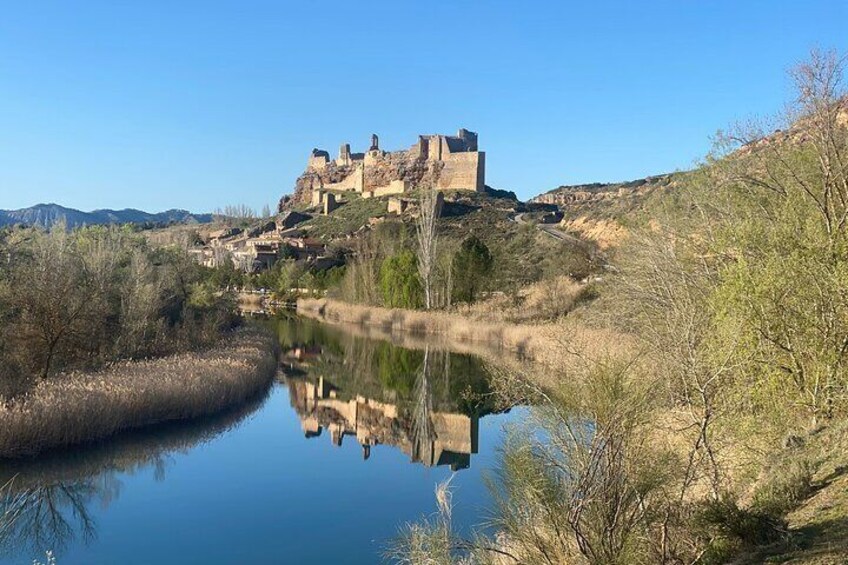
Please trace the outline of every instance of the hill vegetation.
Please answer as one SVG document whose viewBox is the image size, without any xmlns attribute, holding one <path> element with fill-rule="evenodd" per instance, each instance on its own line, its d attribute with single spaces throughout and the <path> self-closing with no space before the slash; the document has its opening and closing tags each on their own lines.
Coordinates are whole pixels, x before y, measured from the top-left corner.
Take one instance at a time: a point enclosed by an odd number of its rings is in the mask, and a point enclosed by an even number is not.
<svg viewBox="0 0 848 565">
<path fill-rule="evenodd" d="M 517 430 L 505 448 L 501 471 L 495 482 L 494 537 L 463 538 L 451 529 L 449 493 L 440 491 L 441 515 L 408 527 L 394 556 L 411 563 L 762 563 L 843 563 L 848 561 L 845 429 L 848 411 L 848 107 L 842 75 L 845 61 L 833 54 L 816 53 L 793 73 L 798 93 L 775 136 L 773 124 L 736 128 L 722 137 L 711 155 L 694 171 L 677 176 L 620 214 L 629 234 L 612 257 L 613 267 L 596 287 L 598 298 L 575 308 L 559 323 L 560 365 L 551 387 L 505 377 L 504 392 L 536 403 L 535 420 Z M 618 332 L 617 345 L 582 343 L 572 337 L 579 326 Z"/>
</svg>

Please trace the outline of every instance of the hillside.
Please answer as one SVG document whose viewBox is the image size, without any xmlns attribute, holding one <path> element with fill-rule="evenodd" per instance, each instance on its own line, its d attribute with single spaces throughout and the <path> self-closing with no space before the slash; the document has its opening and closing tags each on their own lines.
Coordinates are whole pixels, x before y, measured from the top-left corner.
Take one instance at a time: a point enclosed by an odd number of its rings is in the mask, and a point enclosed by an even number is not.
<svg viewBox="0 0 848 565">
<path fill-rule="evenodd" d="M 462 191 L 447 191 L 438 227 L 441 244 L 446 250 L 473 235 L 483 241 L 498 258 L 501 269 L 500 276 L 504 289 L 517 287 L 537 281 L 545 273 L 563 266 L 580 278 L 594 269 L 590 251 L 585 246 L 563 241 L 537 228 L 535 222 L 521 222 L 520 217 L 549 207 L 519 201 L 510 192 L 488 189 L 484 192 Z M 353 249 L 358 241 L 376 232 L 398 233 L 393 238 L 413 240 L 418 209 L 415 197 L 403 198 L 403 212 L 388 211 L 388 198 L 362 198 L 352 193 L 344 196 L 338 208 L 325 215 L 318 208 L 305 206 L 298 209 L 312 217 L 296 226 L 304 234 L 337 248 Z"/>
<path fill-rule="evenodd" d="M 189 223 L 207 223 L 212 221 L 212 214 L 194 214 L 185 210 L 173 209 L 158 213 L 151 213 L 134 209 L 113 210 L 109 209 L 103 209 L 87 212 L 61 206 L 57 204 L 40 204 L 27 208 L 12 210 L 0 210 L 0 226 L 18 224 L 48 228 L 62 221 L 70 228 L 86 225 L 128 224 L 144 224 L 163 225 Z"/>
<path fill-rule="evenodd" d="M 562 228 L 595 243 L 601 250 L 608 250 L 619 246 L 626 239 L 628 232 L 626 225 L 640 212 L 645 210 L 646 204 L 653 195 L 678 186 L 686 173 L 672 173 L 651 176 L 637 180 L 615 183 L 596 183 L 577 185 L 563 185 L 532 198 L 529 202 L 542 204 L 555 205 L 563 212 Z"/>
</svg>

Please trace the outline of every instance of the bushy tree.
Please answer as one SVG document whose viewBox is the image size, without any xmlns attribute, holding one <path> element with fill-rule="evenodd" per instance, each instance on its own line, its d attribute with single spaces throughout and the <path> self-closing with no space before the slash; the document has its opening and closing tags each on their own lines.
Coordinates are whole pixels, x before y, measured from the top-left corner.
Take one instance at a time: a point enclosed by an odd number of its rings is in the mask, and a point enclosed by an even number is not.
<svg viewBox="0 0 848 565">
<path fill-rule="evenodd" d="M 376 305 L 381 303 L 380 268 L 385 258 L 392 256 L 407 245 L 408 234 L 404 225 L 398 222 L 384 222 L 377 225 L 374 230 L 370 230 L 353 241 L 343 277 L 339 284 L 337 292 L 341 299 L 348 302 Z"/>
<path fill-rule="evenodd" d="M 292 293 L 292 289 L 298 289 L 301 287 L 306 271 L 303 264 L 290 258 L 289 260 L 281 261 L 277 263 L 278 274 L 275 289 L 277 294 L 281 296 L 290 296 Z"/>
<path fill-rule="evenodd" d="M 474 303 L 480 293 L 486 286 L 488 278 L 492 271 L 494 265 L 494 261 L 487 245 L 475 236 L 471 236 L 463 241 L 453 260 L 453 289 L 455 300 Z"/>
<path fill-rule="evenodd" d="M 244 286 L 245 280 L 245 274 L 242 270 L 237 269 L 231 260 L 227 259 L 220 262 L 220 264 L 210 270 L 209 278 L 210 282 L 219 288 L 238 288 Z"/>
<path fill-rule="evenodd" d="M 403 308 L 420 308 L 423 304 L 423 292 L 415 254 L 409 250 L 402 250 L 384 260 L 380 269 L 380 287 L 384 305 L 388 307 Z"/>
</svg>

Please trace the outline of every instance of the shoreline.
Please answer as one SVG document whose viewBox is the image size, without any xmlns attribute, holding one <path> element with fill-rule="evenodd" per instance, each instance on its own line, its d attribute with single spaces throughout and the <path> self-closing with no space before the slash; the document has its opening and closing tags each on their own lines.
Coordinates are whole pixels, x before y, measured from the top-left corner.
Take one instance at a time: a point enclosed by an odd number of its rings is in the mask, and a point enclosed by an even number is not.
<svg viewBox="0 0 848 565">
<path fill-rule="evenodd" d="M 577 358 L 592 359 L 607 357 L 613 352 L 630 346 L 629 338 L 606 331 L 588 328 L 568 321 L 558 323 L 522 324 L 481 320 L 457 313 L 394 309 L 348 303 L 326 298 L 302 298 L 297 301 L 296 314 L 319 321 L 335 325 L 345 325 L 369 328 L 385 337 L 395 338 L 403 342 L 418 336 L 435 336 L 440 346 L 457 352 L 491 356 L 502 356 L 506 351 L 518 361 L 527 361 L 559 373 L 564 370 Z"/>
<path fill-rule="evenodd" d="M 302 298 L 297 300 L 297 314 L 310 318 L 334 324 L 347 324 L 360 327 L 375 328 L 384 335 L 437 336 L 443 341 L 463 346 L 482 346 L 491 351 L 510 351 L 520 358 L 534 358 L 533 354 L 546 339 L 543 334 L 546 327 L 474 320 L 460 314 L 441 312 L 412 310 L 353 304 L 326 298 Z"/>
<path fill-rule="evenodd" d="M 50 449 L 34 456 L 0 460 L 0 485 L 6 485 L 5 493 L 23 492 L 44 484 L 75 483 L 98 476 L 106 469 L 131 473 L 173 453 L 184 452 L 211 441 L 230 430 L 239 427 L 245 419 L 261 408 L 269 396 L 273 383 L 269 382 L 259 392 L 244 403 L 230 406 L 212 414 L 171 421 L 123 430 L 107 438 L 69 446 Z"/>
<path fill-rule="evenodd" d="M 277 365 L 278 347 L 272 336 L 253 328 L 242 328 L 223 338 L 219 344 L 205 351 L 184 353 L 151 360 L 121 362 L 92 373 L 71 373 L 38 383 L 23 399 L 0 406 L 0 460 L 35 456 L 46 451 L 103 440 L 121 432 L 159 424 L 213 415 L 255 398 L 273 379 Z"/>
</svg>

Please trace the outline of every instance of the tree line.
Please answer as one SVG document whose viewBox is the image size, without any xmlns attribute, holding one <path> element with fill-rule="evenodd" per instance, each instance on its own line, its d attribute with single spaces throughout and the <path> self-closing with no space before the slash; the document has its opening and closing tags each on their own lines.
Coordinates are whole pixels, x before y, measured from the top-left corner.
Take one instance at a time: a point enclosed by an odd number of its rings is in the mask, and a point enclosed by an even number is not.
<svg viewBox="0 0 848 565">
<path fill-rule="evenodd" d="M 235 323 L 233 303 L 209 284 L 208 273 L 181 250 L 174 248 L 152 249 L 144 239 L 127 228 L 109 227 L 91 227 L 68 231 L 61 225 L 48 231 L 37 229 L 9 229 L 0 234 L 0 385 L 7 396 L 22 392 L 37 379 L 53 378 L 64 371 L 93 369 L 115 360 L 152 357 L 212 343 L 222 331 Z"/>
</svg>

